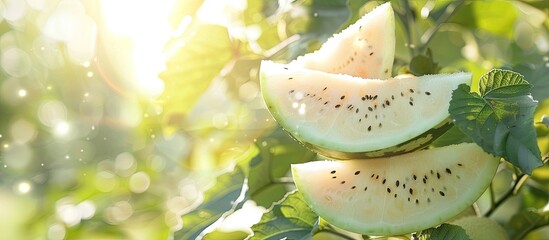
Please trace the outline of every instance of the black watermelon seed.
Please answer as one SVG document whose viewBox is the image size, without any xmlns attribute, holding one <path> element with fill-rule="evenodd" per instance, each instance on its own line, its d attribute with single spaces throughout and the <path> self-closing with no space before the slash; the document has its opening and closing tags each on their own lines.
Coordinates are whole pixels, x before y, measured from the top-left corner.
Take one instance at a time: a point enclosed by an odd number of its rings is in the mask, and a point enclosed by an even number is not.
<svg viewBox="0 0 549 240">
<path fill-rule="evenodd" d="M 426 179 L 424 177 L 423 182 L 425 185 L 426 183 Z"/>
<path fill-rule="evenodd" d="M 385 103 L 387 106 L 390 106 L 390 103 L 387 99 Z"/>
<path fill-rule="evenodd" d="M 383 102 L 382 107 L 385 108 L 385 104 Z"/>
<path fill-rule="evenodd" d="M 337 177 L 335 176 L 331 177 L 334 179 Z"/>
<path fill-rule="evenodd" d="M 286 70 L 288 70 L 288 68 L 286 67 L 283 68 Z"/>
<path fill-rule="evenodd" d="M 395 198 L 397 198 L 397 194 L 395 192 L 394 197 Z"/>
<path fill-rule="evenodd" d="M 340 97 L 341 100 L 345 99 L 345 96 L 344 95 Z"/>
<path fill-rule="evenodd" d="M 372 52 L 368 55 L 372 56 L 374 53 Z"/>
<path fill-rule="evenodd" d="M 330 102 L 327 101 L 323 104 L 326 105 Z"/>
<path fill-rule="evenodd" d="M 413 106 L 413 102 L 409 102 L 410 105 Z"/>
<path fill-rule="evenodd" d="M 334 174 L 337 172 L 334 170 L 329 173 Z"/>
<path fill-rule="evenodd" d="M 410 197 L 407 198 L 408 202 L 412 201 L 411 200 Z"/>
<path fill-rule="evenodd" d="M 383 179 L 382 184 L 385 184 L 386 183 L 386 179 Z"/>
<path fill-rule="evenodd" d="M 439 193 L 441 196 L 445 196 L 445 193 L 441 191 L 439 191 Z"/>
<path fill-rule="evenodd" d="M 367 99 L 364 97 L 360 98 L 364 101 Z"/>
<path fill-rule="evenodd" d="M 392 95 L 391 98 L 393 101 L 395 99 L 394 95 Z"/>
<path fill-rule="evenodd" d="M 357 175 L 360 174 L 360 171 L 357 171 L 353 174 Z"/>
<path fill-rule="evenodd" d="M 379 175 L 376 175 L 376 179 L 379 179 Z"/>
<path fill-rule="evenodd" d="M 441 173 L 437 172 L 437 178 L 440 179 L 440 174 Z"/>
<path fill-rule="evenodd" d="M 387 192 L 390 193 L 391 193 L 391 189 L 389 188 L 387 188 Z"/>
<path fill-rule="evenodd" d="M 399 187 L 399 180 L 397 180 L 395 184 L 396 184 L 396 187 Z"/>
<path fill-rule="evenodd" d="M 368 115 L 369 114 L 365 114 L 365 119 L 367 119 Z"/>
<path fill-rule="evenodd" d="M 379 123 L 379 128 L 383 127 L 382 126 L 382 123 Z"/>
<path fill-rule="evenodd" d="M 414 173 L 413 178 L 415 180 L 417 180 L 417 177 Z"/>
<path fill-rule="evenodd" d="M 432 170 L 430 170 L 431 175 L 435 174 L 434 173 L 434 171 Z"/>
<path fill-rule="evenodd" d="M 372 178 L 376 175 L 374 174 L 372 174 L 371 177 Z"/>
<path fill-rule="evenodd" d="M 385 69 L 384 73 L 388 73 L 388 69 Z"/>
<path fill-rule="evenodd" d="M 338 104 L 334 106 L 336 107 L 334 108 L 338 108 L 342 105 Z"/>
<path fill-rule="evenodd" d="M 369 112 L 370 111 L 373 111 L 373 108 L 372 107 L 368 107 Z"/>
<path fill-rule="evenodd" d="M 427 202 L 430 203 L 431 201 L 431 199 L 429 198 L 427 198 Z"/>
<path fill-rule="evenodd" d="M 400 94 L 403 98 L 404 95 L 402 91 Z"/>
<path fill-rule="evenodd" d="M 341 181 L 341 184 L 345 184 L 346 181 Z"/>
<path fill-rule="evenodd" d="M 434 192 L 434 188 L 431 188 L 432 192 Z"/>
<path fill-rule="evenodd" d="M 413 93 L 414 93 L 414 90 L 413 89 L 409 89 L 410 92 Z"/>
<path fill-rule="evenodd" d="M 427 92 L 424 93 L 427 95 L 431 95 L 431 93 L 427 91 Z"/>
<path fill-rule="evenodd" d="M 406 184 L 403 184 L 403 189 L 407 188 L 406 187 Z"/>
<path fill-rule="evenodd" d="M 352 186 L 351 189 L 355 189 L 356 187 L 357 186 Z"/>
<path fill-rule="evenodd" d="M 374 109 L 377 109 L 377 105 L 374 105 Z"/>
<path fill-rule="evenodd" d="M 417 198 L 415 201 L 416 204 L 419 204 L 419 202 Z"/>
<path fill-rule="evenodd" d="M 365 187 L 364 190 L 365 191 L 369 188 L 367 187 Z"/>
<path fill-rule="evenodd" d="M 446 168 L 446 172 L 449 174 L 451 174 L 452 173 L 450 169 L 448 168 Z"/>
<path fill-rule="evenodd" d="M 369 126 L 368 129 L 368 131 L 371 131 L 371 126 Z"/>
<path fill-rule="evenodd" d="M 378 95 L 375 95 L 373 98 L 373 100 L 376 100 L 378 97 Z"/>
<path fill-rule="evenodd" d="M 289 77 L 288 80 L 292 80 L 293 78 L 294 77 Z"/>
<path fill-rule="evenodd" d="M 411 188 L 410 187 L 409 192 L 412 196 L 413 194 L 413 189 Z"/>
<path fill-rule="evenodd" d="M 360 123 L 362 119 L 360 117 L 359 121 Z"/>
<path fill-rule="evenodd" d="M 464 165 L 460 163 L 456 164 L 459 166 L 463 166 Z"/>
<path fill-rule="evenodd" d="M 413 97 L 411 97 L 409 98 L 412 103 L 414 101 Z"/>
<path fill-rule="evenodd" d="M 295 92 L 295 90 L 290 90 L 289 93 L 291 93 Z"/>
<path fill-rule="evenodd" d="M 326 86 L 323 90 L 323 91 L 327 90 L 327 88 Z"/>
<path fill-rule="evenodd" d="M 355 112 L 356 113 L 360 112 L 359 111 L 359 108 L 357 108 Z"/>
</svg>

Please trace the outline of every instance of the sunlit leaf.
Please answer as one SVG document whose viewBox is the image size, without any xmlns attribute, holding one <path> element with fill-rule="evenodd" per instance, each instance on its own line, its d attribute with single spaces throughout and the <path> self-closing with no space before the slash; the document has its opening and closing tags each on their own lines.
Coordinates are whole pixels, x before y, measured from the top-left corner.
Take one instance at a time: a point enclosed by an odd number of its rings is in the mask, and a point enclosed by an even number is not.
<svg viewBox="0 0 549 240">
<path fill-rule="evenodd" d="M 466 233 L 464 229 L 459 226 L 448 224 L 443 224 L 436 228 L 432 228 L 422 231 L 418 235 L 418 240 L 437 240 L 441 239 L 450 240 L 470 240 L 470 237 Z"/>
<path fill-rule="evenodd" d="M 201 239 L 206 240 L 241 240 L 247 237 L 249 234 L 245 232 L 241 231 L 224 232 L 220 231 L 214 231 L 212 232 L 207 234 Z"/>
<path fill-rule="evenodd" d="M 517 18 L 517 11 L 512 1 L 504 1 L 491 0 L 487 1 L 464 1 L 467 3 L 459 9 L 457 14 L 452 17 L 449 22 L 460 24 L 473 29 L 479 29 L 493 34 L 510 38 L 512 37 L 515 21 Z"/>
<path fill-rule="evenodd" d="M 237 200 L 242 193 L 243 182 L 245 178 L 244 173 L 238 166 L 232 172 L 226 173 L 219 176 L 214 186 L 206 191 L 203 197 L 203 201 L 198 207 L 182 216 L 183 228 L 174 234 L 174 239 L 178 240 L 195 239 L 202 234 L 204 230 L 219 219 L 232 211 L 239 202 Z"/>
<path fill-rule="evenodd" d="M 290 169 L 290 165 L 294 163 L 300 163 L 310 161 L 314 158 L 315 154 L 311 151 L 291 138 L 288 133 L 278 128 L 276 131 L 269 135 L 262 138 L 258 139 L 258 147 L 260 150 L 260 154 L 246 163 L 249 168 L 248 183 L 249 189 L 247 194 L 261 206 L 268 207 L 274 202 L 279 200 L 287 193 L 287 186 L 282 182 L 274 182 L 279 179 L 285 177 Z"/>
<path fill-rule="evenodd" d="M 481 77 L 480 84 L 480 94 L 470 92 L 469 86 L 462 85 L 454 91 L 450 105 L 450 113 L 455 120 L 455 124 L 461 131 L 469 136 L 486 151 L 495 155 L 503 157 L 529 175 L 533 169 L 542 165 L 540 153 L 536 140 L 536 135 L 533 123 L 533 114 L 538 103 L 529 96 L 529 86 L 522 76 L 510 71 L 494 70 Z"/>
<path fill-rule="evenodd" d="M 202 93 L 206 90 L 210 83 L 233 57 L 233 47 L 226 28 L 218 25 L 200 24 L 200 25 L 187 30 L 182 38 L 176 41 L 176 51 L 168 61 L 166 70 L 159 76 L 165 81 L 165 90 L 161 98 L 164 103 L 164 113 L 168 119 L 169 123 L 176 124 L 180 121 L 179 117 L 189 111 Z"/>
<path fill-rule="evenodd" d="M 273 205 L 268 212 L 263 215 L 259 223 L 256 224 L 252 227 L 253 235 L 248 238 L 250 240 L 274 240 L 285 239 L 304 240 L 312 238 L 313 231 L 317 228 L 319 218 L 309 207 L 307 203 L 303 200 L 302 196 L 299 192 L 295 191 L 286 195 L 286 197 L 281 201 Z"/>
</svg>

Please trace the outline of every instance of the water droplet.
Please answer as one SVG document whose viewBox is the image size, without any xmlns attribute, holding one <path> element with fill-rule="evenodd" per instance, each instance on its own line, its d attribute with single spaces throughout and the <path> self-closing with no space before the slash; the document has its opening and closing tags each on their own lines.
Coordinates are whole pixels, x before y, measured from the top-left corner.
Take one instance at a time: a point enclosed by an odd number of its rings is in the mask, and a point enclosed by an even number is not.
<svg viewBox="0 0 549 240">
<path fill-rule="evenodd" d="M 22 98 L 27 96 L 27 91 L 24 89 L 20 89 L 18 92 L 18 96 Z"/>
</svg>

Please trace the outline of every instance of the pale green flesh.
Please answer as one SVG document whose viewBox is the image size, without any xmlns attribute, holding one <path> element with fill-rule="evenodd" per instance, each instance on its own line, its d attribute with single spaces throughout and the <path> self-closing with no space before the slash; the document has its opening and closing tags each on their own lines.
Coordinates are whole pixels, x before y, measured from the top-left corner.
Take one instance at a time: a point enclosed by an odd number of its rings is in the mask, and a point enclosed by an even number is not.
<svg viewBox="0 0 549 240">
<path fill-rule="evenodd" d="M 429 228 L 446 221 L 458 214 L 476 201 L 488 186 L 496 172 L 499 160 L 491 155 L 486 153 L 473 142 L 420 151 L 392 157 L 367 160 L 329 161 L 321 161 L 292 165 L 293 177 L 297 187 L 313 210 L 321 217 L 330 223 L 340 228 L 362 234 L 377 235 L 396 235 L 409 233 Z"/>
<path fill-rule="evenodd" d="M 326 73 L 263 60 L 261 67 L 261 88 L 263 96 L 269 110 L 282 127 L 299 140 L 326 149 L 342 152 L 365 152 L 378 150 L 394 146 L 415 138 L 443 121 L 449 117 L 448 109 L 452 91 L 460 84 L 470 84 L 472 74 L 466 73 L 444 74 L 386 80 L 364 79 L 347 75 Z"/>
<path fill-rule="evenodd" d="M 333 36 L 324 43 L 318 51 L 304 55 L 289 64 L 293 66 L 326 72 L 345 74 L 364 78 L 385 79 L 390 77 L 392 69 L 395 51 L 395 31 L 394 14 L 392 9 L 390 3 L 385 3 L 365 15 L 356 22 L 341 32 Z"/>
</svg>

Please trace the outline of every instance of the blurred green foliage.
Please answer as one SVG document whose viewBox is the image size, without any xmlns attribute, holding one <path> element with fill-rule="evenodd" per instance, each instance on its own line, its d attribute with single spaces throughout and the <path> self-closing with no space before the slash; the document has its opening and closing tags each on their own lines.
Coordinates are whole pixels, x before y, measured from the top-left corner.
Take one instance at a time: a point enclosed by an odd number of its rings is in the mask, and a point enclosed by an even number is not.
<svg viewBox="0 0 549 240">
<path fill-rule="evenodd" d="M 294 188 L 288 178 L 289 164 L 315 160 L 315 154 L 297 143 L 278 127 L 263 105 L 257 77 L 260 59 L 287 61 L 319 47 L 327 38 L 383 2 L 362 0 L 229 1 L 177 0 L 163 8 L 166 3 L 121 1 L 116 16 L 124 21 L 118 25 L 108 21 L 109 1 L 86 1 L 68 0 L 34 1 L 1 1 L 0 4 L 0 134 L 0 231 L 5 239 L 168 239 L 171 235 L 181 240 L 204 234 L 204 239 L 241 239 L 249 235 L 251 226 L 259 221 L 263 212 Z M 492 68 L 505 68 L 521 73 L 532 86 L 532 95 L 539 103 L 534 115 L 534 122 L 549 114 L 549 17 L 549 8 L 545 1 L 477 1 L 391 0 L 397 16 L 397 50 L 393 74 L 471 71 L 475 80 Z M 488 214 L 502 225 L 514 239 L 539 239 L 548 234 L 547 206 L 549 187 L 549 167 L 545 165 L 534 170 L 531 177 L 525 177 L 510 164 L 500 168 L 491 188 L 477 203 L 481 214 Z M 144 36 L 157 37 L 155 31 L 165 28 L 170 32 L 160 41 L 151 41 L 168 56 L 163 59 L 138 55 Z M 316 239 L 362 238 L 321 223 Z M 544 124 L 535 124 L 538 145 L 546 160 L 549 149 L 549 131 Z M 149 76 L 140 71 L 157 64 L 166 66 Z M 159 76 L 164 84 L 159 95 L 155 85 L 146 85 Z M 169 14 L 152 15 L 159 9 L 169 9 Z M 454 132 L 453 139 L 464 139 Z"/>
</svg>

